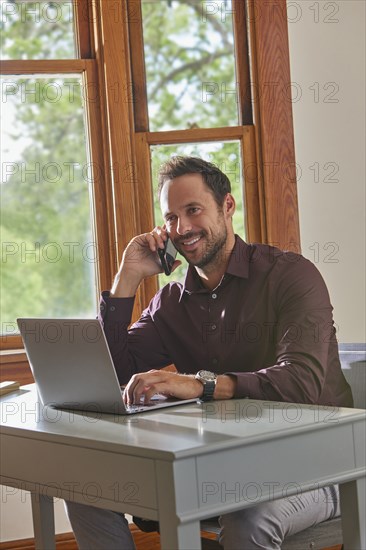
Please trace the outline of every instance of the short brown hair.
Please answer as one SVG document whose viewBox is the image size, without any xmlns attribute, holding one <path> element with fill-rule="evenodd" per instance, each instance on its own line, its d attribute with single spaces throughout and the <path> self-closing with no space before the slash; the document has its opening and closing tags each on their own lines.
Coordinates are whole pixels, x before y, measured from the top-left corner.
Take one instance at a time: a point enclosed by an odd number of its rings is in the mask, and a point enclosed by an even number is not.
<svg viewBox="0 0 366 550">
<path fill-rule="evenodd" d="M 157 192 L 159 200 L 163 186 L 166 182 L 178 177 L 188 174 L 198 173 L 202 175 L 203 180 L 212 193 L 217 204 L 222 207 L 226 194 L 231 192 L 231 186 L 229 178 L 215 165 L 198 157 L 184 156 L 174 156 L 161 166 L 159 171 Z"/>
</svg>

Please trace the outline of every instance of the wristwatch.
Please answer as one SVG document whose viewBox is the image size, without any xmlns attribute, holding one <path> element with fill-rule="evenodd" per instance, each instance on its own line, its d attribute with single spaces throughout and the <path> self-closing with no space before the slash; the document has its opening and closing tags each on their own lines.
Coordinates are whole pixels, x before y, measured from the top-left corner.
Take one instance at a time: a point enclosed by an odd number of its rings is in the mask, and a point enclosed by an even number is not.
<svg viewBox="0 0 366 550">
<path fill-rule="evenodd" d="M 203 393 L 201 397 L 201 401 L 209 401 L 213 399 L 213 397 L 217 381 L 217 377 L 218 375 L 212 372 L 205 370 L 201 370 L 196 373 L 195 378 L 201 382 L 204 387 Z"/>
</svg>

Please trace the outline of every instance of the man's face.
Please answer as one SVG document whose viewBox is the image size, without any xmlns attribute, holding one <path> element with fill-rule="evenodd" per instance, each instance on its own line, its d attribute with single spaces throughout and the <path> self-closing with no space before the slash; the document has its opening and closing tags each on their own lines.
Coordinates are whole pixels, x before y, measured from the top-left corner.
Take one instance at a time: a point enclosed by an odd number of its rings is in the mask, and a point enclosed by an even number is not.
<svg viewBox="0 0 366 550">
<path fill-rule="evenodd" d="M 221 208 L 217 204 L 213 195 L 204 182 L 200 174 L 187 174 L 166 182 L 163 187 L 160 198 L 160 204 L 169 236 L 177 249 L 186 259 L 189 263 L 199 268 L 222 263 L 229 230 L 232 232 L 231 215 L 225 215 L 225 202 Z"/>
</svg>

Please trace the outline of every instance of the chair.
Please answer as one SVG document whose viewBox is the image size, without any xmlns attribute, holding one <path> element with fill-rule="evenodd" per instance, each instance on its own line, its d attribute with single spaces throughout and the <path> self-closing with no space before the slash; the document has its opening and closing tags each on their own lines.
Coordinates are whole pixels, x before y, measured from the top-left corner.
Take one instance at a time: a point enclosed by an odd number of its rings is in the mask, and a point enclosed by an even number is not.
<svg viewBox="0 0 366 550">
<path fill-rule="evenodd" d="M 339 353 L 342 370 L 347 381 L 351 387 L 353 395 L 355 408 L 362 408 L 366 409 L 366 344 L 339 344 Z M 342 544 L 342 535 L 341 518 L 334 518 L 334 519 L 323 522 L 314 527 L 309 528 L 292 536 L 285 538 L 284 542 L 282 546 L 282 550 L 321 550 L 322 548 L 334 546 Z M 216 539 L 206 538 L 203 532 L 201 538 L 202 550 L 218 550 L 222 549 L 217 540 L 220 530 L 217 518 L 211 518 L 201 522 L 201 531 L 217 536 Z M 138 527 L 144 531 L 157 531 L 159 527 L 158 522 L 148 521 L 133 517 L 134 521 Z"/>
</svg>

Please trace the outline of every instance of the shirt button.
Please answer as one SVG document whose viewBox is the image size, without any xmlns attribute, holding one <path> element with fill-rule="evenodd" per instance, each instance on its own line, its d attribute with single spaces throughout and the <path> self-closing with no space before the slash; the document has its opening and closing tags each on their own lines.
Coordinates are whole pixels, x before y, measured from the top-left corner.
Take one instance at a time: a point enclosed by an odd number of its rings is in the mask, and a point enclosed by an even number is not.
<svg viewBox="0 0 366 550">
<path fill-rule="evenodd" d="M 216 299 L 217 298 L 217 294 L 215 293 L 213 293 L 212 296 L 213 299 Z"/>
<path fill-rule="evenodd" d="M 211 327 L 212 330 L 216 330 L 217 326 L 214 324 L 212 324 Z"/>
<path fill-rule="evenodd" d="M 110 309 L 110 311 L 115 311 L 115 306 L 111 306 Z"/>
</svg>

